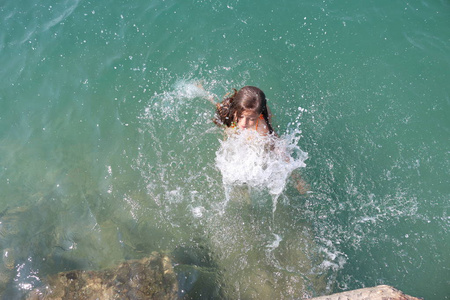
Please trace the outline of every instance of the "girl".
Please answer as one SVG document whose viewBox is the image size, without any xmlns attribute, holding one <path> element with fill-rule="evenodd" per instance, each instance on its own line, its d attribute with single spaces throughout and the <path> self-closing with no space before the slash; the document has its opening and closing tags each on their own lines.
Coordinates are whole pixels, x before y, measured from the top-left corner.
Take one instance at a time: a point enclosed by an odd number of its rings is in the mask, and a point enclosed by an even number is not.
<svg viewBox="0 0 450 300">
<path fill-rule="evenodd" d="M 230 97 L 226 98 L 220 103 L 216 103 L 216 117 L 214 118 L 214 122 L 219 125 L 224 125 L 228 128 L 234 128 L 255 130 L 262 135 L 274 134 L 273 127 L 272 129 L 270 110 L 268 109 L 267 102 L 264 92 L 257 87 L 249 86 L 245 86 L 238 91 L 234 89 L 234 94 Z"/>
<path fill-rule="evenodd" d="M 259 88 L 252 86 L 246 86 L 237 91 L 235 88 L 233 95 L 224 99 L 221 103 L 216 103 L 216 115 L 213 121 L 219 126 L 224 125 L 227 129 L 254 130 L 262 135 L 270 135 L 277 136 L 271 124 L 271 115 L 264 92 Z M 296 189 L 302 194 L 306 193 L 308 189 L 306 184 L 301 177 L 297 170 L 293 170 L 291 176 L 294 180 Z M 273 143 L 270 148 L 273 151 L 282 152 L 280 149 L 276 150 Z M 286 155 L 284 161 L 290 162 L 290 157 Z"/>
</svg>

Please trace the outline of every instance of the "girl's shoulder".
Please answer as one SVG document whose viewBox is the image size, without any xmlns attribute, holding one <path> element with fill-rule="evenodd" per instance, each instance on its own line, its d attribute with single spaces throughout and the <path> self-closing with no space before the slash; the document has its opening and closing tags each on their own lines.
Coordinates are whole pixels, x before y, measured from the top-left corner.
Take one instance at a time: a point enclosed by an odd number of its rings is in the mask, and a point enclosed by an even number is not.
<svg viewBox="0 0 450 300">
<path fill-rule="evenodd" d="M 264 118 L 260 118 L 258 121 L 258 125 L 256 129 L 257 132 L 262 135 L 266 135 L 269 134 L 269 127 Z"/>
</svg>

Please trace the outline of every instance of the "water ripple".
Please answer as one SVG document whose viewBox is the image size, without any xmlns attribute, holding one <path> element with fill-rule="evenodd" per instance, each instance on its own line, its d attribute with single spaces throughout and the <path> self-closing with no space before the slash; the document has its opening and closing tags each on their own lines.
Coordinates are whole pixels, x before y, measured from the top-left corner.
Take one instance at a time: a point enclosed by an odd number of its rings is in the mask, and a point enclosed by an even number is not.
<svg viewBox="0 0 450 300">
<path fill-rule="evenodd" d="M 48 22 L 43 26 L 44 30 L 45 31 L 46 31 L 51 28 L 65 20 L 68 17 L 73 13 L 78 6 L 79 2 L 79 0 L 75 0 L 72 4 L 73 5 L 63 5 L 63 7 L 69 6 L 62 12 L 62 13 L 56 16 Z M 67 4 L 72 1 L 66 1 L 66 4 Z"/>
</svg>

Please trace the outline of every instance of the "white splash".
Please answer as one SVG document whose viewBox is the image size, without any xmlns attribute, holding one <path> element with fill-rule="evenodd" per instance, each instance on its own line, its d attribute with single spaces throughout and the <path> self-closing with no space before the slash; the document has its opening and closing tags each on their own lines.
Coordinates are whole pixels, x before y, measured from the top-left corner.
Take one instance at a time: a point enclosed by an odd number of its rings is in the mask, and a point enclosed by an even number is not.
<svg viewBox="0 0 450 300">
<path fill-rule="evenodd" d="M 203 217 L 204 211 L 205 213 L 205 208 L 202 206 L 192 207 L 191 205 L 190 209 L 192 213 L 195 218 L 199 218 Z"/>
<path fill-rule="evenodd" d="M 282 242 L 282 237 L 277 234 L 273 233 L 272 233 L 275 238 L 275 240 L 271 243 L 267 245 L 266 244 L 266 249 L 267 247 L 269 252 L 274 250 L 275 249 L 279 247 L 281 240 Z"/>
<path fill-rule="evenodd" d="M 263 136 L 252 130 L 239 130 L 229 135 L 224 141 L 220 141 L 221 145 L 219 149 L 216 153 L 216 165 L 222 175 L 224 186 L 244 185 L 261 190 L 266 190 L 272 195 L 274 210 L 276 209 L 276 202 L 279 195 L 284 191 L 287 181 L 294 170 L 305 166 L 304 162 L 307 158 L 307 153 L 302 151 L 297 144 L 300 137 L 300 132 L 295 132 L 289 135 L 278 137 L 273 135 Z"/>
</svg>

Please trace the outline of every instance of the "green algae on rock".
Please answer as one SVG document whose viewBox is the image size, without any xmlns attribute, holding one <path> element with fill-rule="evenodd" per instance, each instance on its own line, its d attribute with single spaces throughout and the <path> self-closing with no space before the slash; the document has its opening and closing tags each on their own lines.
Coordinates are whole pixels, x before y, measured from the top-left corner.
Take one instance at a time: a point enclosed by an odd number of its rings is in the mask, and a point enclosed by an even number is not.
<svg viewBox="0 0 450 300">
<path fill-rule="evenodd" d="M 99 271 L 89 271 L 77 270 L 59 273 L 48 277 L 45 286 L 36 289 L 31 292 L 26 299 L 31 300 L 49 299 L 53 300 L 62 299 L 177 299 L 178 287 L 176 276 L 173 270 L 171 261 L 169 257 L 163 254 L 153 252 L 150 256 L 139 260 L 131 260 L 123 262 L 116 268 L 111 268 Z"/>
</svg>

